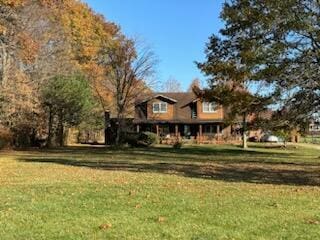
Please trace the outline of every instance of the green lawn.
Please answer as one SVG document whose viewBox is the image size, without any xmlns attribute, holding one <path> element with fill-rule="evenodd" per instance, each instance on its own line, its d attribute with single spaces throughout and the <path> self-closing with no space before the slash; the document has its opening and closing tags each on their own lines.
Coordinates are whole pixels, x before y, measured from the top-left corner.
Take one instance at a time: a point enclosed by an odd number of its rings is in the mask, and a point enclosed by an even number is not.
<svg viewBox="0 0 320 240">
<path fill-rule="evenodd" d="M 308 136 L 302 137 L 301 142 L 306 143 L 316 144 L 320 144 L 320 135 L 313 135 L 315 136 L 310 135 Z"/>
<path fill-rule="evenodd" d="M 286 149 L 266 149 L 258 144 L 255 148 L 245 151 L 233 146 L 212 146 L 186 147 L 179 150 L 164 147 L 158 148 L 117 150 L 98 148 L 71 148 L 59 150 L 43 151 L 7 152 L 0 153 L 0 239 L 149 239 L 254 239 L 320 239 L 320 150 L 302 147 Z"/>
</svg>

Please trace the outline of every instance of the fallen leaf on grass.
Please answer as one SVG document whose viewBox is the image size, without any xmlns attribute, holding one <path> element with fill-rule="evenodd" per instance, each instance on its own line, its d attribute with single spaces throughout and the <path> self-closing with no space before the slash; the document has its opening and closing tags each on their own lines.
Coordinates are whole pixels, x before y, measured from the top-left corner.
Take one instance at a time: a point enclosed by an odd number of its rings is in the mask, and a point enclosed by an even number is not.
<svg viewBox="0 0 320 240">
<path fill-rule="evenodd" d="M 165 222 L 166 221 L 165 217 L 159 216 L 158 221 L 160 223 Z"/>
<path fill-rule="evenodd" d="M 106 230 L 112 227 L 112 224 L 108 223 L 106 224 L 101 224 L 99 227 L 99 229 L 104 230 Z"/>
<path fill-rule="evenodd" d="M 134 196 L 135 195 L 135 191 L 129 191 L 129 195 L 128 193 L 129 196 Z"/>
<path fill-rule="evenodd" d="M 271 203 L 269 206 L 277 208 L 280 207 L 280 204 L 276 203 Z"/>
<path fill-rule="evenodd" d="M 308 224 L 319 225 L 320 223 L 320 221 L 312 219 L 307 221 Z"/>
</svg>

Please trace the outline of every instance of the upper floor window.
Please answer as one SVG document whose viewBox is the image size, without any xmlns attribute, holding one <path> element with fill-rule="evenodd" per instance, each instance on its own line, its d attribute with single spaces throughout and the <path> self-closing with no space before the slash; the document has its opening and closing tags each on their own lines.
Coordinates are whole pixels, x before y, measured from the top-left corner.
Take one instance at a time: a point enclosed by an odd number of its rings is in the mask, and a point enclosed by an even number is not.
<svg viewBox="0 0 320 240">
<path fill-rule="evenodd" d="M 213 102 L 203 102 L 202 104 L 203 108 L 203 112 L 206 113 L 212 113 L 216 112 L 216 104 Z"/>
<path fill-rule="evenodd" d="M 153 103 L 153 113 L 167 113 L 167 103 L 163 102 L 155 102 L 157 103 Z"/>
</svg>

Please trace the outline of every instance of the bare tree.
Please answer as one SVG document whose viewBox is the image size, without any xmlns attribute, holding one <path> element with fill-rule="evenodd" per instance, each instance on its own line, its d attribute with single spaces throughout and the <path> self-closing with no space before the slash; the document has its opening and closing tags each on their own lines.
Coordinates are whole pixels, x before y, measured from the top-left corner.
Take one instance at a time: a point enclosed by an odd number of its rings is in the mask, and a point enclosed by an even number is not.
<svg viewBox="0 0 320 240">
<path fill-rule="evenodd" d="M 1 86 L 6 85 L 11 72 L 11 68 L 13 61 L 13 54 L 18 47 L 17 35 L 20 29 L 19 26 L 18 18 L 17 14 L 17 10 L 15 6 L 11 6 L 7 4 L 0 4 L 0 70 L 1 76 L 0 78 L 1 82 Z"/>
<path fill-rule="evenodd" d="M 164 81 L 161 87 L 161 91 L 164 92 L 181 92 L 182 90 L 182 89 L 181 85 L 179 81 L 172 77 L 171 76 L 168 80 Z"/>
<path fill-rule="evenodd" d="M 188 89 L 188 92 L 193 92 L 194 88 L 196 87 L 200 89 L 201 89 L 201 83 L 200 79 L 196 78 L 194 78 L 191 83 Z"/>
<path fill-rule="evenodd" d="M 157 61 L 153 52 L 147 47 L 133 39 L 127 39 L 121 36 L 122 39 L 110 47 L 105 49 L 102 62 L 106 69 L 106 77 L 104 87 L 112 93 L 114 106 L 114 111 L 117 121 L 117 128 L 115 144 L 119 145 L 121 136 L 123 129 L 124 120 L 132 110 L 133 104 L 136 98 L 140 95 L 149 90 L 154 81 L 153 77 L 155 72 L 154 67 Z"/>
</svg>

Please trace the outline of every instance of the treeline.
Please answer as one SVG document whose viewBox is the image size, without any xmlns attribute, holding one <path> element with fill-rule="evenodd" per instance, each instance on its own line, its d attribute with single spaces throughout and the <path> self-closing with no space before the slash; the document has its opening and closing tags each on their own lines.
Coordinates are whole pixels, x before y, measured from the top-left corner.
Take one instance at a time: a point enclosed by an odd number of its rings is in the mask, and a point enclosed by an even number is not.
<svg viewBox="0 0 320 240">
<path fill-rule="evenodd" d="M 0 0 L 0 65 L 1 125 L 3 130 L 16 146 L 27 146 L 42 141 L 51 146 L 61 146 L 63 142 L 64 128 L 84 124 L 99 128 L 103 126 L 103 115 L 105 110 L 114 110 L 118 119 L 122 118 L 126 115 L 129 104 L 135 94 L 146 87 L 145 79 L 152 75 L 154 62 L 152 52 L 146 48 L 138 48 L 135 40 L 127 38 L 116 24 L 108 21 L 102 16 L 96 13 L 85 4 L 80 1 L 72 0 Z"/>
</svg>

